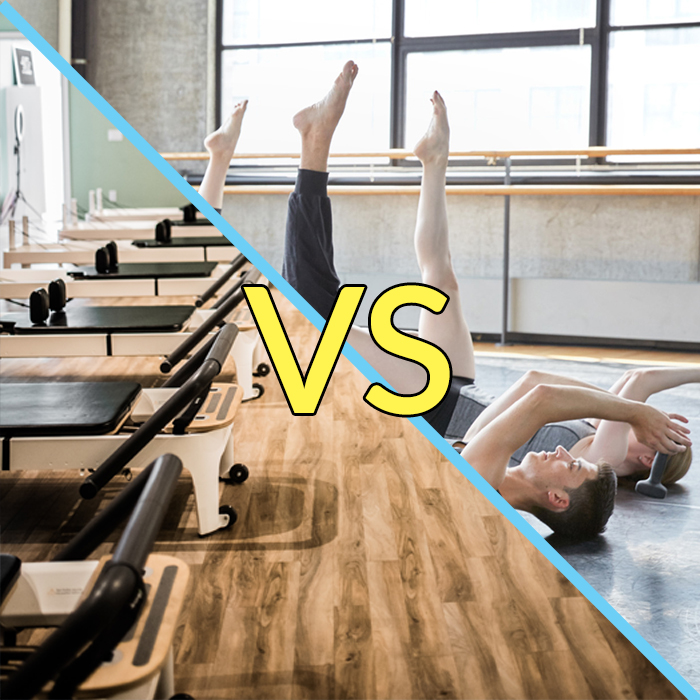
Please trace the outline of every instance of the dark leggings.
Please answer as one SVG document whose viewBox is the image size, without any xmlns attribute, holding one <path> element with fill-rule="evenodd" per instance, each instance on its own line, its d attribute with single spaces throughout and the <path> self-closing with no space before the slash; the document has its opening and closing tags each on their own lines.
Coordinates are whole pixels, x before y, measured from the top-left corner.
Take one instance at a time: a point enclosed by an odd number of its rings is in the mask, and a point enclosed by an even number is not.
<svg viewBox="0 0 700 700">
<path fill-rule="evenodd" d="M 341 284 L 334 266 L 334 258 L 331 203 L 327 193 L 328 173 L 299 169 L 295 189 L 289 198 L 282 275 L 303 298 L 326 320 L 330 315 Z M 444 437 L 462 385 L 473 383 L 473 379 L 453 377 L 450 389 L 444 400 L 423 417 Z"/>
<path fill-rule="evenodd" d="M 325 320 L 329 317 L 341 284 L 334 266 L 331 202 L 327 195 L 328 173 L 306 170 L 299 170 L 294 192 L 289 196 L 282 275 L 291 285 Z"/>
</svg>

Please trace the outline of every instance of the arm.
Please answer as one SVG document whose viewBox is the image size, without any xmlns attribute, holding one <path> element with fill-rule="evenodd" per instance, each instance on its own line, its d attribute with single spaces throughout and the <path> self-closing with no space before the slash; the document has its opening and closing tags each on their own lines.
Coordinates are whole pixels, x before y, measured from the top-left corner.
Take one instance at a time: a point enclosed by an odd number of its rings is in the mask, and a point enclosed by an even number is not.
<svg viewBox="0 0 700 700">
<path fill-rule="evenodd" d="M 612 421 L 621 421 L 631 425 L 640 441 L 659 451 L 673 453 L 683 451 L 690 442 L 683 433 L 688 431 L 664 413 L 643 403 L 625 399 L 606 392 L 584 387 L 541 384 L 534 388 L 494 419 L 471 440 L 461 454 L 493 487 L 498 488 L 503 480 L 510 456 L 519 446 L 525 443 L 544 425 L 550 422 L 583 418 L 593 416 Z"/>
<path fill-rule="evenodd" d="M 661 391 L 673 388 L 690 383 L 700 383 L 700 366 L 687 367 L 657 368 L 634 370 L 625 373 L 626 380 L 617 393 L 622 397 L 638 401 L 645 401 L 652 395 Z"/>
<path fill-rule="evenodd" d="M 491 422 L 537 386 L 544 384 L 551 385 L 580 387 L 596 391 L 605 391 L 599 387 L 568 377 L 535 370 L 529 370 L 521 378 L 484 410 L 477 419 L 470 427 L 464 438 L 465 443 L 469 441 Z"/>
<path fill-rule="evenodd" d="M 624 398 L 636 401 L 644 402 L 653 394 L 688 383 L 700 382 L 700 366 L 678 368 L 657 368 L 632 370 L 624 373 L 611 389 L 612 392 Z M 598 422 L 595 438 L 586 451 L 585 457 L 592 461 L 603 458 L 614 466 L 620 465 L 627 457 L 629 426 L 624 423 L 603 420 Z M 674 416 L 680 420 L 686 421 L 678 416 Z"/>
</svg>

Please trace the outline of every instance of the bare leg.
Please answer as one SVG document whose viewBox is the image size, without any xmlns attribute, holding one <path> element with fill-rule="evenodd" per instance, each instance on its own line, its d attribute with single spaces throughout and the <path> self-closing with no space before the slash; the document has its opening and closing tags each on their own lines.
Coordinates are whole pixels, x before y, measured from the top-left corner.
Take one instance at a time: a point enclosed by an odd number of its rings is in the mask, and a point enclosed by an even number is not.
<svg viewBox="0 0 700 700">
<path fill-rule="evenodd" d="M 432 95 L 433 115 L 426 133 L 413 150 L 423 165 L 423 174 L 418 209 L 414 243 L 423 283 L 439 289 L 449 296 L 450 300 L 442 313 L 437 315 L 425 310 L 420 311 L 419 335 L 442 349 L 451 360 L 453 375 L 471 378 L 475 378 L 475 367 L 473 345 L 461 304 L 457 279 L 452 265 L 449 244 L 445 183 L 449 149 L 449 128 L 445 103 L 437 91 Z"/>
<path fill-rule="evenodd" d="M 294 126 L 300 133 L 302 140 L 300 169 L 326 172 L 332 137 L 343 113 L 349 94 L 358 71 L 358 66 L 352 61 L 348 61 L 344 66 L 342 71 L 325 97 L 320 101 L 298 112 L 293 119 Z"/>
<path fill-rule="evenodd" d="M 223 202 L 223 190 L 226 176 L 240 133 L 242 121 L 247 107 L 247 99 L 236 104 L 233 111 L 221 127 L 207 137 L 204 142 L 204 146 L 211 156 L 200 187 L 199 192 L 206 201 L 217 209 L 221 209 Z"/>
</svg>

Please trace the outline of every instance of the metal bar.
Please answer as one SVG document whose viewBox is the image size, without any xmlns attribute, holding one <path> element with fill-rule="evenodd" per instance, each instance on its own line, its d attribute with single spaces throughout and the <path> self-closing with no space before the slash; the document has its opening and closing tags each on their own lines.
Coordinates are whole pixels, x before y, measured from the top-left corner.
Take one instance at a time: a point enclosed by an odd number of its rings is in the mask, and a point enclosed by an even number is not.
<svg viewBox="0 0 700 700">
<path fill-rule="evenodd" d="M 136 505 L 112 557 L 112 563 L 117 564 L 125 563 L 139 571 L 143 568 L 160 529 L 182 469 L 182 462 L 177 456 L 170 454 L 160 455 L 152 465 L 152 472 Z"/>
<path fill-rule="evenodd" d="M 393 4 L 392 25 L 391 72 L 390 111 L 390 122 L 391 126 L 390 143 L 390 148 L 402 148 L 404 143 L 405 117 L 405 103 L 406 93 L 405 89 L 406 69 L 406 63 L 402 53 L 403 31 L 403 0 L 394 0 Z M 392 161 L 391 165 L 396 165 L 396 161 Z"/>
<path fill-rule="evenodd" d="M 227 324 L 217 336 L 204 361 L 196 373 L 147 420 L 101 464 L 99 468 L 85 479 L 80 488 L 80 493 L 83 498 L 90 499 L 142 450 L 164 427 L 184 410 L 220 372 L 224 362 L 238 334 L 238 328 L 233 324 Z"/>
<path fill-rule="evenodd" d="M 244 255 L 239 254 L 232 262 L 227 270 L 218 278 L 212 283 L 213 284 L 195 300 L 195 306 L 200 307 L 215 295 L 216 293 L 247 261 Z"/>
<path fill-rule="evenodd" d="M 510 240 L 510 195 L 506 194 L 504 198 L 504 226 L 503 249 L 503 280 L 502 303 L 502 322 L 501 345 L 507 345 L 509 302 L 509 294 L 510 278 L 509 274 Z M 506 157 L 505 164 L 505 172 L 504 183 L 507 188 L 510 184 L 510 177 L 511 159 Z"/>
</svg>

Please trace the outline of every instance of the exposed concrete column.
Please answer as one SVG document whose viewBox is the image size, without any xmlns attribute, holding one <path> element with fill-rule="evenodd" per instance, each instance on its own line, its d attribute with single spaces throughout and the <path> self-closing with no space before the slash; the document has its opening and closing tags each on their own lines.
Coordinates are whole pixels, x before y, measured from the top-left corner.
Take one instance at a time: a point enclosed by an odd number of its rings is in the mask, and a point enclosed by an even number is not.
<svg viewBox="0 0 700 700">
<path fill-rule="evenodd" d="M 72 55 L 71 49 L 72 33 L 72 0 L 59 0 L 58 35 L 58 50 L 61 56 L 70 64 Z"/>
<path fill-rule="evenodd" d="M 217 47 L 216 43 L 217 32 L 216 28 L 217 22 L 217 0 L 208 0 L 207 16 L 208 20 L 207 31 L 207 44 L 208 48 L 207 57 L 207 93 L 206 116 L 206 130 L 209 134 L 218 127 L 217 121 L 216 106 L 217 74 L 216 76 L 217 54 Z"/>
</svg>

